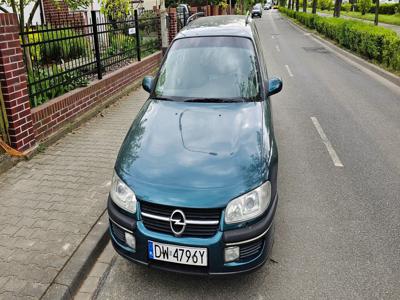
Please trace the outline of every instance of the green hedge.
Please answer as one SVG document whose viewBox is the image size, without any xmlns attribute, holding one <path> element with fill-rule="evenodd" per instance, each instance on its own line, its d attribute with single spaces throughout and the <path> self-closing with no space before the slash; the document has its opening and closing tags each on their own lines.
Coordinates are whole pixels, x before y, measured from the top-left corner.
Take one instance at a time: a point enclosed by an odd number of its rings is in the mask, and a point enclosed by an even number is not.
<svg viewBox="0 0 400 300">
<path fill-rule="evenodd" d="M 312 29 L 314 29 L 325 36 L 337 42 L 344 47 L 353 51 L 367 58 L 375 61 L 395 71 L 400 71 L 400 37 L 392 30 L 358 21 L 338 18 L 324 17 L 307 13 L 293 11 L 280 6 L 279 11 L 291 17 L 296 19 L 301 23 Z"/>
<path fill-rule="evenodd" d="M 383 14 L 392 15 L 398 13 L 400 13 L 400 3 L 394 3 L 392 4 L 384 3 L 379 5 L 379 14 Z M 369 8 L 368 13 L 375 13 L 376 8 L 375 3 L 372 3 L 372 5 L 370 9 Z M 359 12 L 360 12 L 360 10 L 357 4 L 357 2 L 354 6 L 354 11 Z M 351 8 L 351 4 L 349 3 L 345 3 L 347 4 L 342 4 L 342 10 L 344 5 L 349 4 Z"/>
<path fill-rule="evenodd" d="M 379 9 L 379 14 L 383 14 L 392 15 L 398 13 L 400 13 L 400 3 L 395 3 L 397 4 L 380 4 Z M 371 13 L 375 13 L 376 7 L 374 4 L 370 9 L 369 12 Z"/>
</svg>

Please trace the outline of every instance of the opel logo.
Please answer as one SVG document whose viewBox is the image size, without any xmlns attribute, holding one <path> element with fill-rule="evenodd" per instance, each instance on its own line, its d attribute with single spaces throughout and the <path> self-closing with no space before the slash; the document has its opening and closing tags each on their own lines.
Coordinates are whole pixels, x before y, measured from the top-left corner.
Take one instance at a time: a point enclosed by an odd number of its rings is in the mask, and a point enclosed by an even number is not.
<svg viewBox="0 0 400 300">
<path fill-rule="evenodd" d="M 180 236 L 184 231 L 186 227 L 186 218 L 184 214 L 181 210 L 177 209 L 172 212 L 170 219 L 170 227 L 175 236 Z"/>
</svg>

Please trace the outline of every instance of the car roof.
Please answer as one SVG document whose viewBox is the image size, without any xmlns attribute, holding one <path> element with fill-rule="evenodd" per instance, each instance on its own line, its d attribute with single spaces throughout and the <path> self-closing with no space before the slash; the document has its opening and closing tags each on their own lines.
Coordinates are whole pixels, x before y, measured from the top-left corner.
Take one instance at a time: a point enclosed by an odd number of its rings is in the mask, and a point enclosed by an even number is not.
<svg viewBox="0 0 400 300">
<path fill-rule="evenodd" d="M 232 36 L 247 37 L 253 39 L 252 24 L 252 19 L 249 17 L 246 23 L 246 16 L 234 15 L 226 15 L 224 16 L 219 16 L 201 17 L 195 20 L 190 23 L 179 32 L 176 38 L 208 36 Z"/>
</svg>

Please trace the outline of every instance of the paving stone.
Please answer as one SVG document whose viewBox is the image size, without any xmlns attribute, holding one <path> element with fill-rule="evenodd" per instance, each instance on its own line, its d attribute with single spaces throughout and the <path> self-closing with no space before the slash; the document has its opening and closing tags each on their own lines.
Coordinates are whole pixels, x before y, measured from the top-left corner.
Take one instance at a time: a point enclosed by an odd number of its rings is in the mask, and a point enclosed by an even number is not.
<svg viewBox="0 0 400 300">
<path fill-rule="evenodd" d="M 49 285 L 35 282 L 27 282 L 27 284 L 20 290 L 19 295 L 21 295 L 23 297 L 27 297 L 40 298 L 43 294 Z"/>
<path fill-rule="evenodd" d="M 5 285 L 10 278 L 11 277 L 1 277 L 0 275 L 0 289 Z"/>
<path fill-rule="evenodd" d="M 10 292 L 18 293 L 24 288 L 27 283 L 25 280 L 21 280 L 15 277 L 11 278 L 10 278 L 2 288 L 2 290 Z"/>
<path fill-rule="evenodd" d="M 10 300 L 19 299 L 20 297 L 15 294 L 16 293 L 10 292 L 5 291 L 0 293 L 0 300 Z"/>
<path fill-rule="evenodd" d="M 0 298 L 39 298 L 49 286 L 70 256 L 77 248 L 98 218 L 106 208 L 108 192 L 114 164 L 120 145 L 134 118 L 148 96 L 141 90 L 135 92 L 121 100 L 117 105 L 113 105 L 104 111 L 102 118 L 94 118 L 78 129 L 67 135 L 28 161 L 23 161 L 5 173 L 0 174 Z M 101 256 L 105 263 L 109 262 L 115 254 L 112 248 Z M 50 292 L 55 296 L 63 293 L 65 286 L 52 286 Z"/>
</svg>

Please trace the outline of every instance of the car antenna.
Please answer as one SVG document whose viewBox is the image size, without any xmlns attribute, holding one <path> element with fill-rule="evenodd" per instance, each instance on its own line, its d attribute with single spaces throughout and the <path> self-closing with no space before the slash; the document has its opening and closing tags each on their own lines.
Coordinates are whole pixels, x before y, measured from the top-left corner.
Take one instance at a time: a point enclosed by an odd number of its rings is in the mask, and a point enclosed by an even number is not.
<svg viewBox="0 0 400 300">
<path fill-rule="evenodd" d="M 247 11 L 246 16 L 245 25 L 248 25 L 249 23 L 249 19 L 250 15 L 249 11 Z"/>
</svg>

